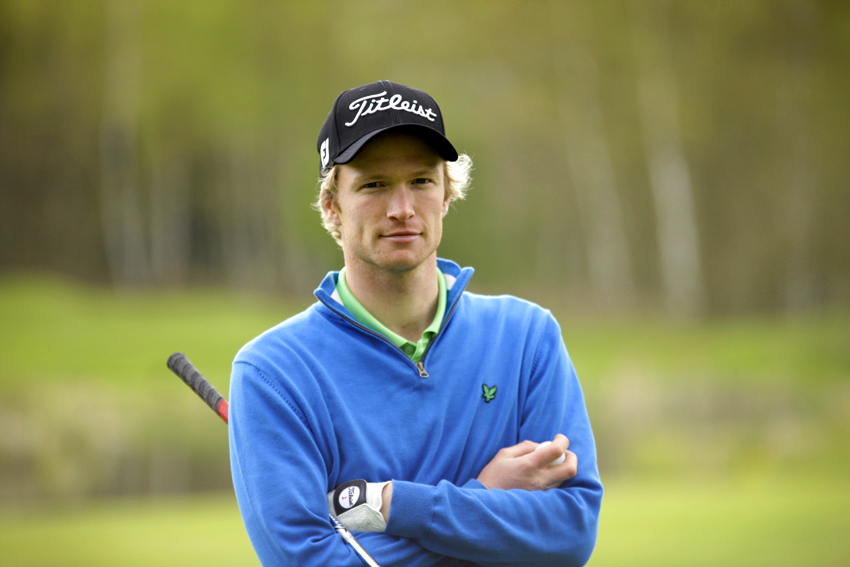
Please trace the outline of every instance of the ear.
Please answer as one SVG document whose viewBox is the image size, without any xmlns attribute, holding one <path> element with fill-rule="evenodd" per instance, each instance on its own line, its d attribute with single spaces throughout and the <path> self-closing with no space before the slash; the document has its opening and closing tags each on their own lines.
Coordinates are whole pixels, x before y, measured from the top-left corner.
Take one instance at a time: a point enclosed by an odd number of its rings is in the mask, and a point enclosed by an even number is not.
<svg viewBox="0 0 850 567">
<path fill-rule="evenodd" d="M 330 201 L 324 202 L 322 206 L 325 218 L 329 220 L 336 226 L 340 226 L 341 222 L 339 217 L 339 213 L 338 206 L 335 199 L 331 199 Z"/>
<path fill-rule="evenodd" d="M 447 215 L 449 207 L 449 201 L 450 200 L 446 199 L 443 204 L 442 209 L 442 216 L 444 217 Z"/>
</svg>

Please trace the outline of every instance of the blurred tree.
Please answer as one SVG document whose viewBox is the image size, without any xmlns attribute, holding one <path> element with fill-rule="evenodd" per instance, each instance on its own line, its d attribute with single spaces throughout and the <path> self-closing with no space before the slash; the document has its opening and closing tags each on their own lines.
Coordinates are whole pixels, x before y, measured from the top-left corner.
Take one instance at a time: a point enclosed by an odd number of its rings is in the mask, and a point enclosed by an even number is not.
<svg viewBox="0 0 850 567">
<path fill-rule="evenodd" d="M 0 3 L 0 269 L 50 269 L 96 280 L 109 278 L 104 258 L 99 209 L 98 133 L 102 92 L 102 15 L 100 2 L 82 0 L 71 3 L 36 2 L 11 0 Z"/>
<path fill-rule="evenodd" d="M 176 285 L 188 283 L 191 258 L 191 208 L 190 175 L 185 162 L 178 152 L 153 157 L 150 186 L 150 257 L 153 280 L 161 284 Z"/>
<path fill-rule="evenodd" d="M 777 128 L 781 160 L 778 167 L 784 185 L 780 192 L 780 241 L 784 240 L 785 258 L 784 305 L 787 310 L 793 311 L 811 307 L 816 303 L 813 277 L 817 269 L 813 265 L 813 217 L 818 199 L 813 169 L 812 138 L 813 42 L 818 33 L 817 7 L 808 0 L 786 1 L 781 4 L 790 27 L 788 41 L 777 55 L 777 63 L 787 70 L 778 76 L 776 104 Z"/>
<path fill-rule="evenodd" d="M 656 229 L 665 302 L 668 312 L 675 316 L 693 317 L 702 313 L 705 307 L 703 276 L 699 234 L 690 171 L 681 139 L 678 115 L 679 107 L 676 83 L 670 62 L 667 0 L 656 1 L 653 6 L 636 0 L 632 0 L 634 54 L 639 76 L 638 105 L 644 139 L 644 145 L 656 214 Z"/>
<path fill-rule="evenodd" d="M 105 2 L 106 65 L 104 74 L 105 94 L 104 94 L 100 160 L 102 179 L 101 207 L 106 251 L 113 282 L 118 285 L 137 284 L 150 284 L 151 270 L 148 242 L 142 207 L 144 195 L 139 174 L 138 128 L 142 90 L 142 42 L 140 6 L 136 0 L 118 2 Z"/>
<path fill-rule="evenodd" d="M 8 0 L 0 4 L 0 270 L 49 269 L 115 285 L 218 285 L 308 294 L 324 271 L 340 267 L 341 256 L 309 207 L 316 185 L 315 136 L 333 98 L 345 88 L 384 78 L 420 86 L 440 100 L 453 141 L 475 158 L 474 186 L 467 203 L 455 206 L 441 252 L 480 269 L 474 285 L 508 291 L 568 294 L 615 308 L 645 299 L 680 314 L 787 310 L 845 304 L 850 300 L 850 240 L 845 220 L 850 210 L 850 145 L 848 4 L 831 0 L 758 0 L 742 3 L 697 3 L 684 0 L 523 2 L 508 0 L 317 1 L 193 2 Z"/>
<path fill-rule="evenodd" d="M 594 27 L 589 3 L 583 0 L 564 2 L 555 0 L 550 3 L 552 16 L 551 22 L 556 31 L 554 45 L 557 51 L 555 56 L 558 108 L 564 134 L 568 171 L 576 194 L 579 221 L 583 228 L 590 281 L 595 292 L 609 304 L 628 304 L 633 294 L 633 278 L 621 203 L 616 186 L 614 170 L 606 139 L 597 85 L 599 69 L 594 53 L 595 48 L 592 36 Z"/>
</svg>

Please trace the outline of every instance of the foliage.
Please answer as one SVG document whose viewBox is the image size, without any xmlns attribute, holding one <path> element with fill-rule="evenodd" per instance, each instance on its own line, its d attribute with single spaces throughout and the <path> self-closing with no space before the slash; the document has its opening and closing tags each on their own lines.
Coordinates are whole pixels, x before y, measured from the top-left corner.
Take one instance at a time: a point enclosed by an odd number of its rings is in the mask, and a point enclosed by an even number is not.
<svg viewBox="0 0 850 567">
<path fill-rule="evenodd" d="M 452 140 L 476 161 L 474 191 L 448 216 L 442 254 L 479 267 L 481 282 L 496 287 L 528 283 L 565 290 L 613 307 L 669 303 L 677 275 L 675 219 L 694 229 L 698 239 L 683 247 L 698 287 L 686 306 L 667 305 L 671 312 L 704 314 L 779 311 L 845 304 L 850 296 L 850 240 L 847 233 L 850 127 L 845 66 L 850 48 L 848 4 L 826 0 L 760 1 L 721 4 L 675 0 L 591 2 L 444 1 L 186 2 L 83 0 L 68 2 L 4 1 L 0 16 L 0 270 L 27 267 L 56 270 L 89 280 L 121 286 L 183 286 L 210 281 L 233 288 L 307 292 L 325 270 L 339 267 L 341 256 L 309 207 L 316 181 L 315 135 L 334 97 L 344 89 L 384 77 L 422 87 L 441 102 Z M 683 169 L 673 194 L 691 195 L 693 212 L 664 198 L 652 168 L 664 162 Z M 608 276 L 596 266 L 608 255 L 623 259 Z"/>
</svg>

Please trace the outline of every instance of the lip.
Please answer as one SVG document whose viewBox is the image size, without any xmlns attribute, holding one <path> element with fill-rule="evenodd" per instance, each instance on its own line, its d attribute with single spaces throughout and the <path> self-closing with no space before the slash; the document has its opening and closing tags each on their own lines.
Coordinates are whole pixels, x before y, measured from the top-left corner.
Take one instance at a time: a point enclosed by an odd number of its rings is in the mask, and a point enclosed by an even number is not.
<svg viewBox="0 0 850 567">
<path fill-rule="evenodd" d="M 382 238 L 393 242 L 402 243 L 407 243 L 412 242 L 421 235 L 419 232 L 411 230 L 398 230 L 400 231 L 395 231 L 382 235 Z"/>
</svg>

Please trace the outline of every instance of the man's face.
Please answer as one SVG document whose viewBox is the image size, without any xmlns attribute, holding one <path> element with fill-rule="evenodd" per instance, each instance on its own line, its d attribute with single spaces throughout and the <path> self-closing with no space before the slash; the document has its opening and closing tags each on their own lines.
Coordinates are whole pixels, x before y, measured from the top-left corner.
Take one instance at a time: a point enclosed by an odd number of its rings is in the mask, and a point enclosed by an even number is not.
<svg viewBox="0 0 850 567">
<path fill-rule="evenodd" d="M 394 272 L 412 271 L 435 253 L 442 237 L 442 218 L 447 208 L 443 160 L 428 144 L 413 135 L 389 132 L 378 136 L 369 142 L 350 163 L 338 166 L 337 179 L 338 191 L 336 201 L 328 205 L 332 217 L 340 228 L 342 244 L 347 266 L 353 262 L 363 263 L 364 267 Z"/>
</svg>

